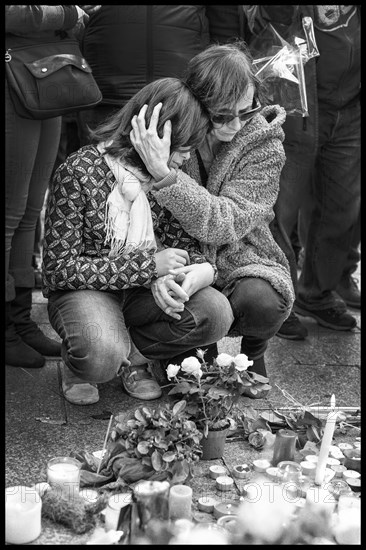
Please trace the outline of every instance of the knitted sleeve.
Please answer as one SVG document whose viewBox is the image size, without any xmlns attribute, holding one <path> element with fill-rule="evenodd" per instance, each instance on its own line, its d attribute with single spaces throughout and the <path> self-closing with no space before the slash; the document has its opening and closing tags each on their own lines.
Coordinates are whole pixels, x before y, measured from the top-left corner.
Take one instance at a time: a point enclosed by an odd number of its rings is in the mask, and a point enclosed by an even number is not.
<svg viewBox="0 0 366 550">
<path fill-rule="evenodd" d="M 160 204 L 170 210 L 188 233 L 203 243 L 219 246 L 235 243 L 248 235 L 263 223 L 267 224 L 274 218 L 273 207 L 278 195 L 280 174 L 285 161 L 284 150 L 280 139 L 274 138 L 264 140 L 260 147 L 255 146 L 245 151 L 245 141 L 237 140 L 235 148 L 216 160 L 215 164 L 211 167 L 208 189 L 199 184 L 199 174 L 196 159 L 192 158 L 185 166 L 185 172 L 179 169 L 176 184 L 153 193 Z"/>
<path fill-rule="evenodd" d="M 150 251 L 123 253 L 112 259 L 108 257 L 110 249 L 103 241 L 105 237 L 104 222 L 105 202 L 108 191 L 102 181 L 106 175 L 100 161 L 88 155 L 72 154 L 58 169 L 55 173 L 46 209 L 45 222 L 43 261 L 42 269 L 43 273 L 44 295 L 48 295 L 50 290 L 81 290 L 85 289 L 104 290 L 118 290 L 132 287 L 149 286 L 157 275 L 154 254 Z"/>
<path fill-rule="evenodd" d="M 78 17 L 78 13 L 75 5 L 10 5 L 5 7 L 5 31 L 11 33 L 18 35 L 26 35 L 41 31 L 64 30 L 71 29 L 77 23 Z"/>
</svg>

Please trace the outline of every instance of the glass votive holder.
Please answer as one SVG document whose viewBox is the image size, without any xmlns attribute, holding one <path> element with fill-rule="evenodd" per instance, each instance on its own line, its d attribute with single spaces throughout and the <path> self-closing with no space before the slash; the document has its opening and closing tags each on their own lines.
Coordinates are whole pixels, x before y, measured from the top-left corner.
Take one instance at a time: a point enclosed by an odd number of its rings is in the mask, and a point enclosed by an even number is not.
<svg viewBox="0 0 366 550">
<path fill-rule="evenodd" d="M 40 536 L 41 532 L 41 515 L 42 501 L 38 492 L 33 488 L 22 486 L 13 486 L 5 489 L 5 542 L 11 544 L 26 544 L 32 542 Z"/>
<path fill-rule="evenodd" d="M 47 480 L 52 489 L 59 491 L 63 495 L 69 498 L 73 498 L 77 495 L 79 495 L 80 479 L 80 471 L 81 463 L 76 459 L 72 457 L 56 457 L 49 460 L 47 467 Z"/>
<path fill-rule="evenodd" d="M 105 523 L 105 529 L 106 531 L 118 529 L 119 520 L 122 509 L 132 503 L 132 493 L 125 492 L 127 493 L 117 493 L 109 497 L 106 508 L 104 513 Z"/>
<path fill-rule="evenodd" d="M 302 474 L 302 470 L 301 465 L 293 461 L 282 461 L 277 464 L 279 478 L 282 483 L 291 482 L 295 482 L 299 481 L 300 477 Z"/>
</svg>

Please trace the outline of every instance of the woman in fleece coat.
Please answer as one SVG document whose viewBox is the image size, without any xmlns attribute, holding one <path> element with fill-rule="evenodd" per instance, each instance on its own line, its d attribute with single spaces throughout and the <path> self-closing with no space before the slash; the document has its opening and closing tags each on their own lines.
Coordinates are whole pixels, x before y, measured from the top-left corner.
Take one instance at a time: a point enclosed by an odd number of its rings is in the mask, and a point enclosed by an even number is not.
<svg viewBox="0 0 366 550">
<path fill-rule="evenodd" d="M 143 109 L 132 121 L 131 139 L 155 181 L 153 192 L 160 205 L 166 207 L 181 223 L 185 230 L 200 241 L 204 254 L 218 266 L 216 286 L 229 298 L 235 319 L 229 333 L 230 336 L 242 336 L 240 352 L 246 354 L 254 363 L 249 369 L 266 377 L 264 356 L 269 340 L 275 334 L 289 314 L 294 300 L 294 294 L 288 262 L 284 253 L 272 236 L 270 224 L 274 217 L 273 207 L 279 190 L 279 177 L 285 161 L 282 125 L 285 119 L 285 110 L 278 105 L 262 107 L 258 96 L 259 84 L 254 74 L 247 48 L 243 41 L 230 44 L 210 46 L 190 60 L 185 80 L 186 84 L 208 111 L 211 121 L 211 128 L 201 146 L 193 152 L 180 170 L 167 167 L 169 149 L 158 137 L 151 126 L 146 127 Z M 186 272 L 189 267 L 180 268 L 180 272 Z M 252 398 L 263 397 L 253 393 Z"/>
</svg>

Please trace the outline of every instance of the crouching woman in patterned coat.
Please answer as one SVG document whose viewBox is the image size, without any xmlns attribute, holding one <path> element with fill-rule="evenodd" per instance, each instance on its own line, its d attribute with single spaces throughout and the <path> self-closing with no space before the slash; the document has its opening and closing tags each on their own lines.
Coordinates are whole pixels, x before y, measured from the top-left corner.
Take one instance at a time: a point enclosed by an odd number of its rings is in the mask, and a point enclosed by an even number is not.
<svg viewBox="0 0 366 550">
<path fill-rule="evenodd" d="M 190 149 L 198 146 L 207 132 L 208 118 L 203 113 L 199 103 L 180 80 L 166 77 L 144 87 L 117 113 L 92 133 L 93 144 L 85 146 L 69 156 L 55 172 L 46 210 L 43 263 L 43 295 L 48 298 L 48 312 L 51 324 L 62 339 L 62 371 L 64 396 L 70 402 L 81 405 L 95 403 L 99 398 L 97 385 L 119 376 L 125 391 L 133 397 L 148 400 L 160 397 L 162 391 L 151 371 L 150 362 L 172 358 L 193 348 L 211 344 L 226 335 L 233 321 L 230 303 L 224 295 L 211 286 L 216 278 L 216 268 L 200 251 L 197 241 L 188 235 L 168 210 L 159 206 L 150 191 L 154 181 L 130 141 L 131 119 L 141 111 L 159 136 L 169 141 L 169 165 L 174 172 L 189 156 Z M 182 266 L 189 267 L 186 273 L 176 274 Z M 158 118 L 154 106 L 163 104 Z"/>
</svg>

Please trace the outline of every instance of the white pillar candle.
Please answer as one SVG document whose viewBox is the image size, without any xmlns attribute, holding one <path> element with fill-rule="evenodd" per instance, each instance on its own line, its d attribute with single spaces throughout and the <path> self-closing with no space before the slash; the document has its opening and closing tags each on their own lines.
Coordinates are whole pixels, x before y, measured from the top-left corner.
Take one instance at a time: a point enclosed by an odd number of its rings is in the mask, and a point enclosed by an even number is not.
<svg viewBox="0 0 366 550">
<path fill-rule="evenodd" d="M 334 410 L 335 406 L 335 398 L 332 394 L 331 403 L 331 407 L 333 410 L 328 414 L 325 427 L 319 454 L 318 459 L 316 472 L 315 477 L 315 485 L 321 485 L 324 481 L 324 476 L 330 449 L 332 442 L 334 432 L 338 414 L 338 412 Z"/>
<path fill-rule="evenodd" d="M 38 492 L 33 488 L 22 486 L 13 486 L 5 489 L 6 507 L 5 513 L 6 517 L 5 530 L 5 539 L 6 543 L 15 544 L 26 544 L 31 542 L 38 538 L 41 533 L 41 515 L 42 501 Z"/>
<path fill-rule="evenodd" d="M 338 520 L 334 528 L 334 536 L 338 544 L 343 545 L 361 545 L 361 521 L 360 512 L 353 509 L 344 509 L 338 512 Z"/>
<path fill-rule="evenodd" d="M 185 485 L 174 485 L 170 488 L 169 497 L 169 516 L 171 520 L 180 519 L 182 518 L 191 519 L 192 493 L 192 489 Z"/>
<path fill-rule="evenodd" d="M 71 457 L 55 457 L 48 462 L 47 467 L 47 481 L 52 488 L 58 490 L 62 494 L 68 496 L 68 498 L 73 498 L 74 496 L 79 494 L 80 476 L 80 462 Z"/>
</svg>

